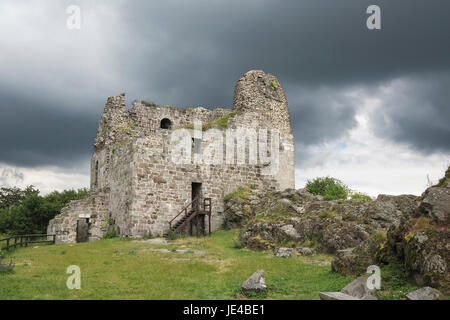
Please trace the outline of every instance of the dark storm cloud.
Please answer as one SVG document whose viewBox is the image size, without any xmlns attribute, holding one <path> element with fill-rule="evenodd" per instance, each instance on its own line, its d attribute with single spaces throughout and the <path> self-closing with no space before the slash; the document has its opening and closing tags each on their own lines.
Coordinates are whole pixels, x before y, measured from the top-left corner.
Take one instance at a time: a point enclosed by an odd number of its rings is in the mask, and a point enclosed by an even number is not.
<svg viewBox="0 0 450 320">
<path fill-rule="evenodd" d="M 406 79 L 394 81 L 388 91 L 381 89 L 380 94 L 384 98 L 378 112 L 372 117 L 373 121 L 372 125 L 379 135 L 386 136 L 396 141 L 400 141 L 410 144 L 417 150 L 423 153 L 428 153 L 436 151 L 442 151 L 446 152 L 450 151 L 450 73 L 430 76 L 426 74 L 420 78 Z"/>
<path fill-rule="evenodd" d="M 414 77 L 420 84 L 422 75 L 450 69 L 450 23 L 447 15 L 450 10 L 450 2 L 445 0 L 361 1 L 346 0 L 334 1 L 315 0 L 293 1 L 254 0 L 244 1 L 179 0 L 172 1 L 65 1 L 51 4 L 36 12 L 36 19 L 6 19 L 9 24 L 0 33 L 4 48 L 0 52 L 2 72 L 0 76 L 1 137 L 0 142 L 0 162 L 30 166 L 53 164 L 64 166 L 89 156 L 97 125 L 106 97 L 126 91 L 128 102 L 134 99 L 148 99 L 159 103 L 183 106 L 202 105 L 212 107 L 231 106 L 235 81 L 248 69 L 261 69 L 276 75 L 284 86 L 289 103 L 297 144 L 306 146 L 340 138 L 355 125 L 354 116 L 359 103 L 342 93 L 353 86 L 374 88 L 395 78 Z M 450 149 L 445 143 L 433 144 L 436 135 L 446 131 L 439 125 L 414 132 L 408 128 L 407 123 L 420 124 L 420 112 L 409 112 L 407 117 L 396 109 L 385 113 L 390 125 L 378 120 L 373 122 L 380 134 L 418 146 L 428 146 L 430 151 Z M 415 91 L 415 100 L 428 104 L 428 115 L 440 118 L 446 97 L 445 83 L 433 81 L 433 89 Z M 69 32 L 65 29 L 66 7 L 70 4 L 80 4 L 82 12 L 82 30 Z M 366 9 L 372 3 L 382 7 L 382 31 L 370 31 L 365 27 Z M 15 29 L 24 25 L 24 34 Z M 20 94 L 26 89 L 27 97 Z"/>
<path fill-rule="evenodd" d="M 26 99 L 27 97 L 17 95 L 9 96 L 2 91 L 0 104 L 2 111 L 2 115 L 0 119 L 0 135 L 1 161 L 27 167 L 51 165 L 70 167 L 81 160 L 85 160 L 92 150 L 92 139 L 95 135 L 97 122 L 96 117 L 88 113 L 78 113 L 73 110 L 66 110 L 62 108 L 57 108 L 58 104 L 69 104 L 73 106 L 71 102 L 54 100 L 48 105 L 45 100 Z"/>
<path fill-rule="evenodd" d="M 122 15 L 136 40 L 143 44 L 148 38 L 157 37 L 162 39 L 159 43 L 148 43 L 138 55 L 146 55 L 152 52 L 161 52 L 159 58 L 180 67 L 176 71 L 205 76 L 218 75 L 226 71 L 233 80 L 246 69 L 258 67 L 275 73 L 290 83 L 336 83 L 340 85 L 352 82 L 357 83 L 368 80 L 380 80 L 400 74 L 428 70 L 437 70 L 450 65 L 450 45 L 448 38 L 450 27 L 448 16 L 450 5 L 449 1 L 362 1 L 342 0 L 338 2 L 318 0 L 296 1 L 203 1 L 195 2 L 177 1 L 168 1 L 156 6 L 145 1 L 139 1 L 141 11 L 131 6 L 124 6 Z M 364 12 L 370 4 L 379 4 L 382 9 L 382 31 L 370 31 L 364 26 L 368 15 Z M 165 67 L 164 63 L 156 66 L 157 70 Z M 150 63 L 148 69 L 154 69 L 154 65 Z M 145 77 L 148 73 L 140 73 Z"/>
</svg>

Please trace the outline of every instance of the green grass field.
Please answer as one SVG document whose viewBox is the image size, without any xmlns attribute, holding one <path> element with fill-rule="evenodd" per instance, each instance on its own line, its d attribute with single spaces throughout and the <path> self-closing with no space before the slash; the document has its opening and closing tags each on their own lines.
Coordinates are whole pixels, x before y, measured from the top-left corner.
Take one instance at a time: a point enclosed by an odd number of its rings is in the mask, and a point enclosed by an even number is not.
<svg viewBox="0 0 450 320">
<path fill-rule="evenodd" d="M 236 230 L 214 232 L 211 237 L 199 238 L 191 237 L 174 240 L 165 245 L 154 245 L 141 240 L 123 239 L 118 238 L 85 243 L 58 245 L 41 245 L 18 249 L 4 257 L 4 263 L 12 259 L 16 264 L 13 273 L 0 273 L 0 299 L 242 299 L 239 285 L 258 269 L 264 269 L 269 292 L 266 299 L 318 299 L 318 291 L 338 291 L 353 279 L 330 272 L 331 266 L 312 264 L 310 260 L 330 262 L 332 256 L 322 255 L 285 259 L 271 257 L 271 252 L 256 252 L 245 249 L 237 249 L 233 247 L 233 240 L 238 235 Z M 68 290 L 65 282 L 69 276 L 65 271 L 69 265 L 78 265 L 81 270 L 81 290 Z M 186 248 L 205 251 L 204 255 L 189 251 L 181 254 L 173 250 Z M 170 252 L 153 252 L 154 248 L 167 248 Z"/>
</svg>

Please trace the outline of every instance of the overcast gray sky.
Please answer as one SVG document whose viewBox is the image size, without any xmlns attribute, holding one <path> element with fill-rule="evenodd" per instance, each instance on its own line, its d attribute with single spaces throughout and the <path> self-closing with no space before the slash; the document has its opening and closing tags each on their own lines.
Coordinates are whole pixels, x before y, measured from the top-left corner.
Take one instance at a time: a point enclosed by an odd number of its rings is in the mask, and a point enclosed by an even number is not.
<svg viewBox="0 0 450 320">
<path fill-rule="evenodd" d="M 0 185 L 35 185 L 43 191 L 89 186 L 89 162 L 97 126 L 107 97 L 125 91 L 128 105 L 133 99 L 148 99 L 157 103 L 181 106 L 231 107 L 235 81 L 249 69 L 262 69 L 277 76 L 286 91 L 296 140 L 296 185 L 301 188 L 307 179 L 327 175 L 339 178 L 353 188 L 372 195 L 409 193 L 420 194 L 426 186 L 427 174 L 436 182 L 450 162 L 450 0 L 399 0 L 395 1 L 335 0 L 204 0 L 132 1 L 107 0 L 85 1 L 1 0 L 0 8 Z M 381 30 L 368 30 L 366 8 L 373 3 L 381 7 Z M 66 26 L 68 5 L 78 5 L 81 9 L 81 30 L 69 30 Z"/>
</svg>

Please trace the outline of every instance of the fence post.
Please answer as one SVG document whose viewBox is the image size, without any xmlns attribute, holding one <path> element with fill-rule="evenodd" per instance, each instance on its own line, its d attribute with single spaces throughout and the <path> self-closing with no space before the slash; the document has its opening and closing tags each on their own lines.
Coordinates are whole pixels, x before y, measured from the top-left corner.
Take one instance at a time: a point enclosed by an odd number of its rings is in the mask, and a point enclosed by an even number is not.
<svg viewBox="0 0 450 320">
<path fill-rule="evenodd" d="M 23 238 L 21 235 L 20 240 L 20 247 L 23 247 Z"/>
<path fill-rule="evenodd" d="M 57 243 L 56 242 L 56 234 L 54 234 L 53 237 L 53 244 Z"/>
<path fill-rule="evenodd" d="M 6 243 L 6 251 L 9 251 L 9 242 L 10 238 L 7 238 Z"/>
<path fill-rule="evenodd" d="M 17 238 L 15 235 L 14 240 L 14 249 L 18 248 L 17 247 Z"/>
</svg>

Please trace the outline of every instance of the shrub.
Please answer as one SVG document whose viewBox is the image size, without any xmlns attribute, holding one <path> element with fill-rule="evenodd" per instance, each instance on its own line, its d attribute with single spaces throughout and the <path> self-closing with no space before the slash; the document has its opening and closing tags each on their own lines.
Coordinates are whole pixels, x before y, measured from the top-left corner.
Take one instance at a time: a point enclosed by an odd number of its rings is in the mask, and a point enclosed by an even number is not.
<svg viewBox="0 0 450 320">
<path fill-rule="evenodd" d="M 277 82 L 273 81 L 272 80 L 270 84 L 272 88 L 275 92 L 278 88 L 278 86 Z"/>
<path fill-rule="evenodd" d="M 309 179 L 306 185 L 306 189 L 314 195 L 321 195 L 327 200 L 347 199 L 349 194 L 349 188 L 345 185 L 339 180 L 334 178 L 328 177 L 319 177 L 311 181 Z"/>
<path fill-rule="evenodd" d="M 103 235 L 103 239 L 110 239 L 115 237 L 116 235 L 115 230 L 113 228 L 109 228 L 107 232 Z"/>
<path fill-rule="evenodd" d="M 169 230 L 166 237 L 169 240 L 175 240 L 181 237 L 181 234 L 173 230 Z"/>
<path fill-rule="evenodd" d="M 143 237 L 143 239 L 152 239 L 153 237 L 153 233 L 152 235 L 151 231 L 148 231 Z"/>
<path fill-rule="evenodd" d="M 373 200 L 369 195 L 362 193 L 354 193 L 350 195 L 351 199 L 358 199 L 369 200 Z"/>
</svg>

